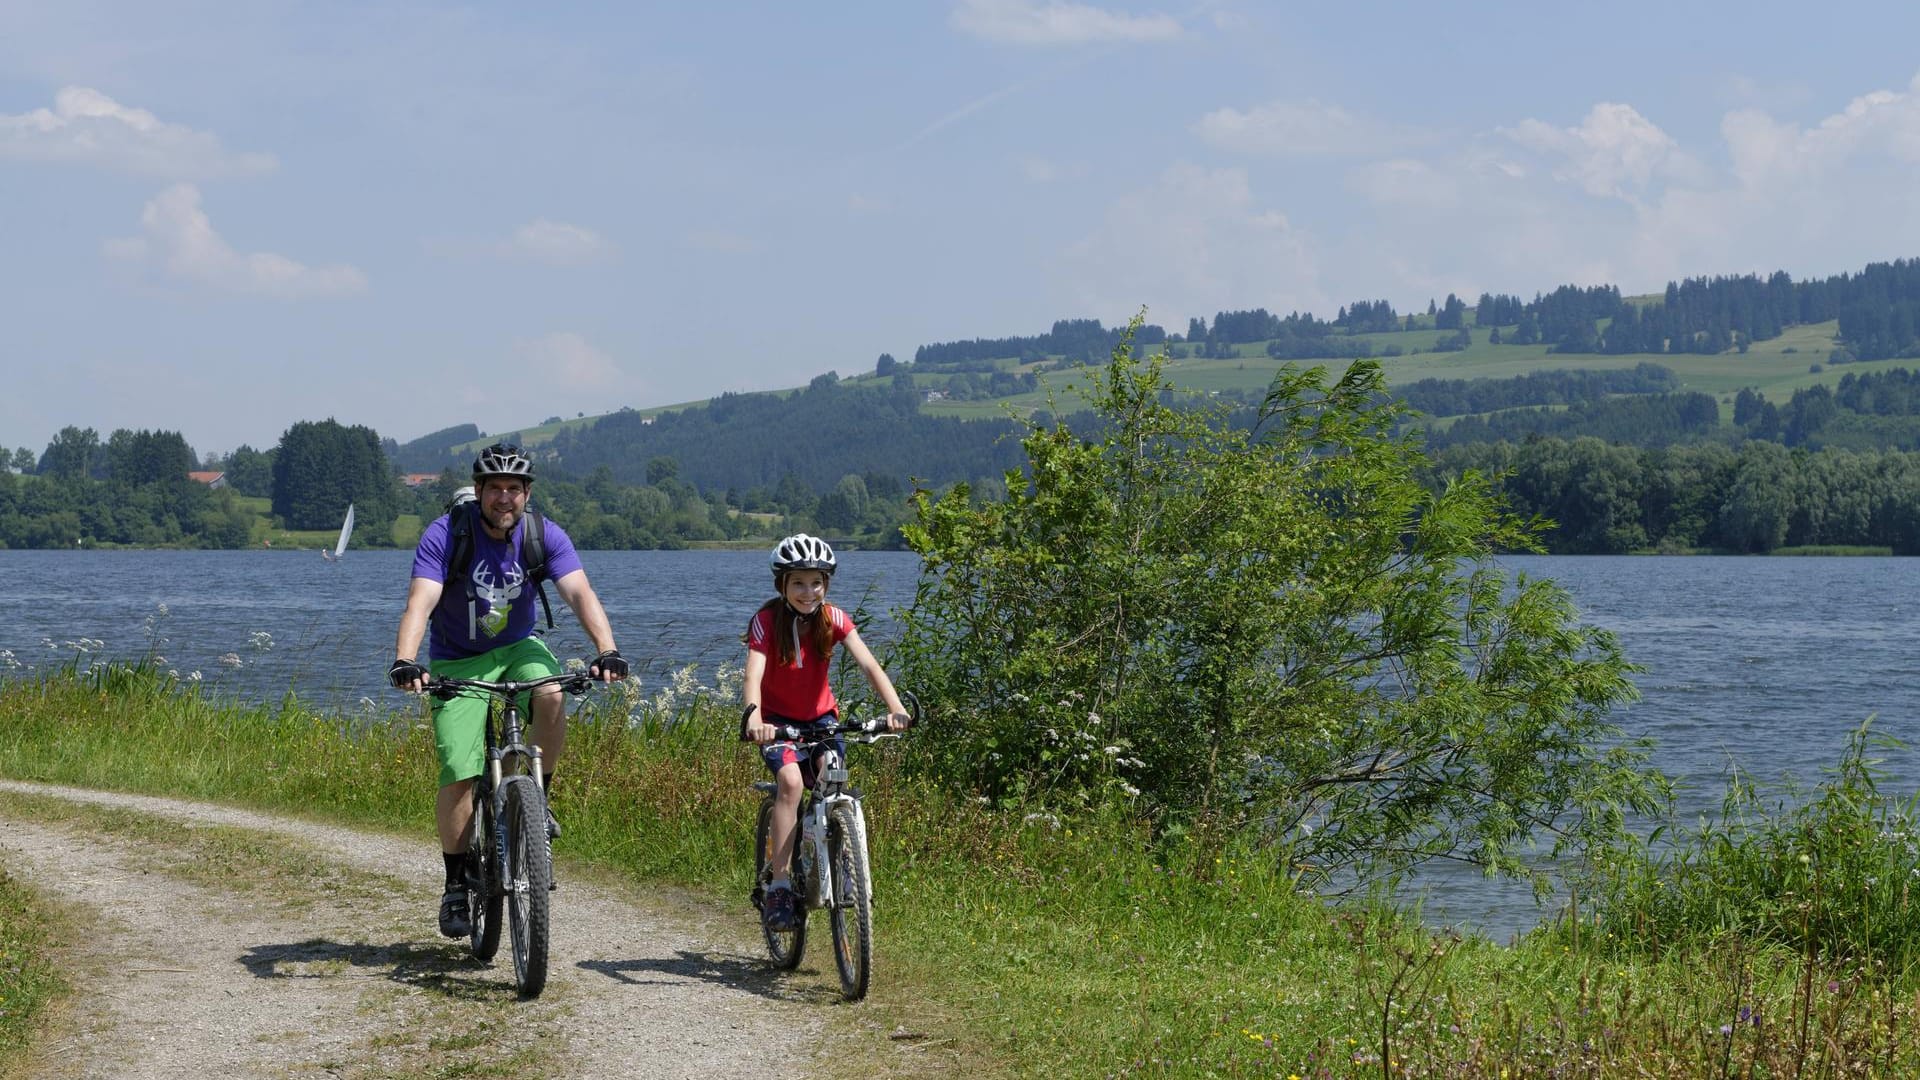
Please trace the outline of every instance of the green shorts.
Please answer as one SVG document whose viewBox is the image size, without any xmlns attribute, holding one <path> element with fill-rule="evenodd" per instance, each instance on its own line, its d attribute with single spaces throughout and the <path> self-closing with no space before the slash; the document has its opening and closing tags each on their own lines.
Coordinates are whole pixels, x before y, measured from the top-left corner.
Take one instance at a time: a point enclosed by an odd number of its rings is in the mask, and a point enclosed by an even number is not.
<svg viewBox="0 0 1920 1080">
<path fill-rule="evenodd" d="M 440 786 L 477 777 L 484 769 L 486 759 L 485 736 L 489 697 L 465 693 L 448 700 L 431 697 Z M 432 660 L 429 666 L 434 676 L 490 680 L 528 680 L 563 672 L 563 668 L 541 638 L 530 637 L 475 656 L 452 660 Z M 531 725 L 530 705 L 525 699 L 521 700 L 523 724 Z"/>
</svg>

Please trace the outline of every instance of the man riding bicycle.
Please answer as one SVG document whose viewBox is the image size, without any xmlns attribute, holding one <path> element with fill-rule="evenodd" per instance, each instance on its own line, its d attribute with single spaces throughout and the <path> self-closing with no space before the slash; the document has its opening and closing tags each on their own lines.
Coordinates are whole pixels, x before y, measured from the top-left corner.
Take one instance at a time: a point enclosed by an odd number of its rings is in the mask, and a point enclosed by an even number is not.
<svg viewBox="0 0 1920 1080">
<path fill-rule="evenodd" d="M 550 578 L 598 652 L 588 671 L 606 682 L 626 677 L 630 666 L 617 650 L 608 618 L 564 529 L 527 509 L 533 477 L 532 462 L 517 446 L 494 444 L 481 452 L 471 468 L 477 496 L 472 504 L 457 504 L 426 527 L 418 544 L 389 678 L 397 689 L 423 691 L 428 675 L 495 680 L 527 680 L 562 672 L 562 666 L 537 634 L 533 597 L 546 604 L 540 580 Z M 440 782 L 435 817 L 447 876 L 438 916 L 440 933 L 454 939 L 471 933 L 464 859 L 472 815 L 472 784 L 485 765 L 486 700 L 461 696 L 431 702 Z M 566 709 L 559 687 L 547 686 L 532 694 L 533 742 L 541 749 L 547 791 L 565 744 Z M 428 667 L 417 662 L 420 644 L 431 630 Z M 549 808 L 548 834 L 556 839 L 561 831 Z"/>
</svg>

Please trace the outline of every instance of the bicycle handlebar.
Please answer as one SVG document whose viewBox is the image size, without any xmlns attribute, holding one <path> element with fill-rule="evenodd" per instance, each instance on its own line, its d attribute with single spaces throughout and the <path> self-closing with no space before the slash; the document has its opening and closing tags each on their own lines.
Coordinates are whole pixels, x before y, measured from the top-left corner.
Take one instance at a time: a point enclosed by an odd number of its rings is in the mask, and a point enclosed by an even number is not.
<svg viewBox="0 0 1920 1080">
<path fill-rule="evenodd" d="M 835 737 L 852 735 L 851 742 L 872 743 L 884 738 L 898 737 L 900 732 L 889 731 L 887 717 L 881 716 L 843 726 L 821 729 L 806 730 L 791 724 L 774 725 L 778 741 L 792 741 L 815 743 Z M 904 730 L 910 730 L 920 724 L 921 710 L 917 697 L 911 691 L 901 690 L 897 694 L 907 706 L 910 719 Z M 740 723 L 739 741 L 751 742 L 748 732 L 748 724 L 757 706 L 749 704 L 743 712 Z"/>
<path fill-rule="evenodd" d="M 426 681 L 426 692 L 443 700 L 450 699 L 463 691 L 478 691 L 496 695 L 510 696 L 550 685 L 560 686 L 563 690 L 577 695 L 586 693 L 594 681 L 586 671 L 571 671 L 528 680 L 487 680 L 430 676 Z"/>
</svg>

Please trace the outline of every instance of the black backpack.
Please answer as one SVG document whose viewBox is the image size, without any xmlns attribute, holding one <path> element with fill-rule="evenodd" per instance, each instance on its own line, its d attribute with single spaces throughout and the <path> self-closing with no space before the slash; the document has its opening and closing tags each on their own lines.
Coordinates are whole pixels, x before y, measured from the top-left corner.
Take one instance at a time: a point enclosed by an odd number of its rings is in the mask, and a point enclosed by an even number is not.
<svg viewBox="0 0 1920 1080">
<path fill-rule="evenodd" d="M 555 627 L 544 585 L 547 575 L 544 520 L 537 511 L 528 508 L 524 515 L 519 552 L 521 566 L 527 582 L 535 588 L 546 623 L 545 631 L 537 626 L 534 632 L 537 636 Z M 457 578 L 462 581 L 470 604 L 478 598 L 470 572 L 474 551 L 475 516 L 480 512 L 477 503 L 454 507 L 449 514 L 449 543 L 446 580 L 450 582 Z"/>
</svg>

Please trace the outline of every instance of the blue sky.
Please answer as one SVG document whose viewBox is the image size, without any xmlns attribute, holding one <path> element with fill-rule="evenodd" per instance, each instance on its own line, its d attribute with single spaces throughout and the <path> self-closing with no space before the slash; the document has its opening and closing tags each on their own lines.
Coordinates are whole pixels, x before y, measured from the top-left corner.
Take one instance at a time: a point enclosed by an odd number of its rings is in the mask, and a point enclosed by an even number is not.
<svg viewBox="0 0 1920 1080">
<path fill-rule="evenodd" d="M 1606 282 L 1646 293 L 1677 277 L 1785 269 L 1799 279 L 1920 253 L 1920 9 L 1910 5 L 1660 4 L 1554 5 L 972 0 L 847 3 L 570 4 L 0 0 L 0 445 L 40 450 L 61 426 L 179 430 L 199 452 L 271 447 L 292 422 L 330 417 L 403 440 L 466 421 L 492 433 L 565 417 L 799 384 L 828 369 L 848 375 L 932 341 L 1039 333 L 1064 316 L 1120 323 L 1140 308 L 1171 330 L 1224 309 L 1333 311 L 1361 297 L 1423 310 L 1429 298 Z"/>
</svg>

